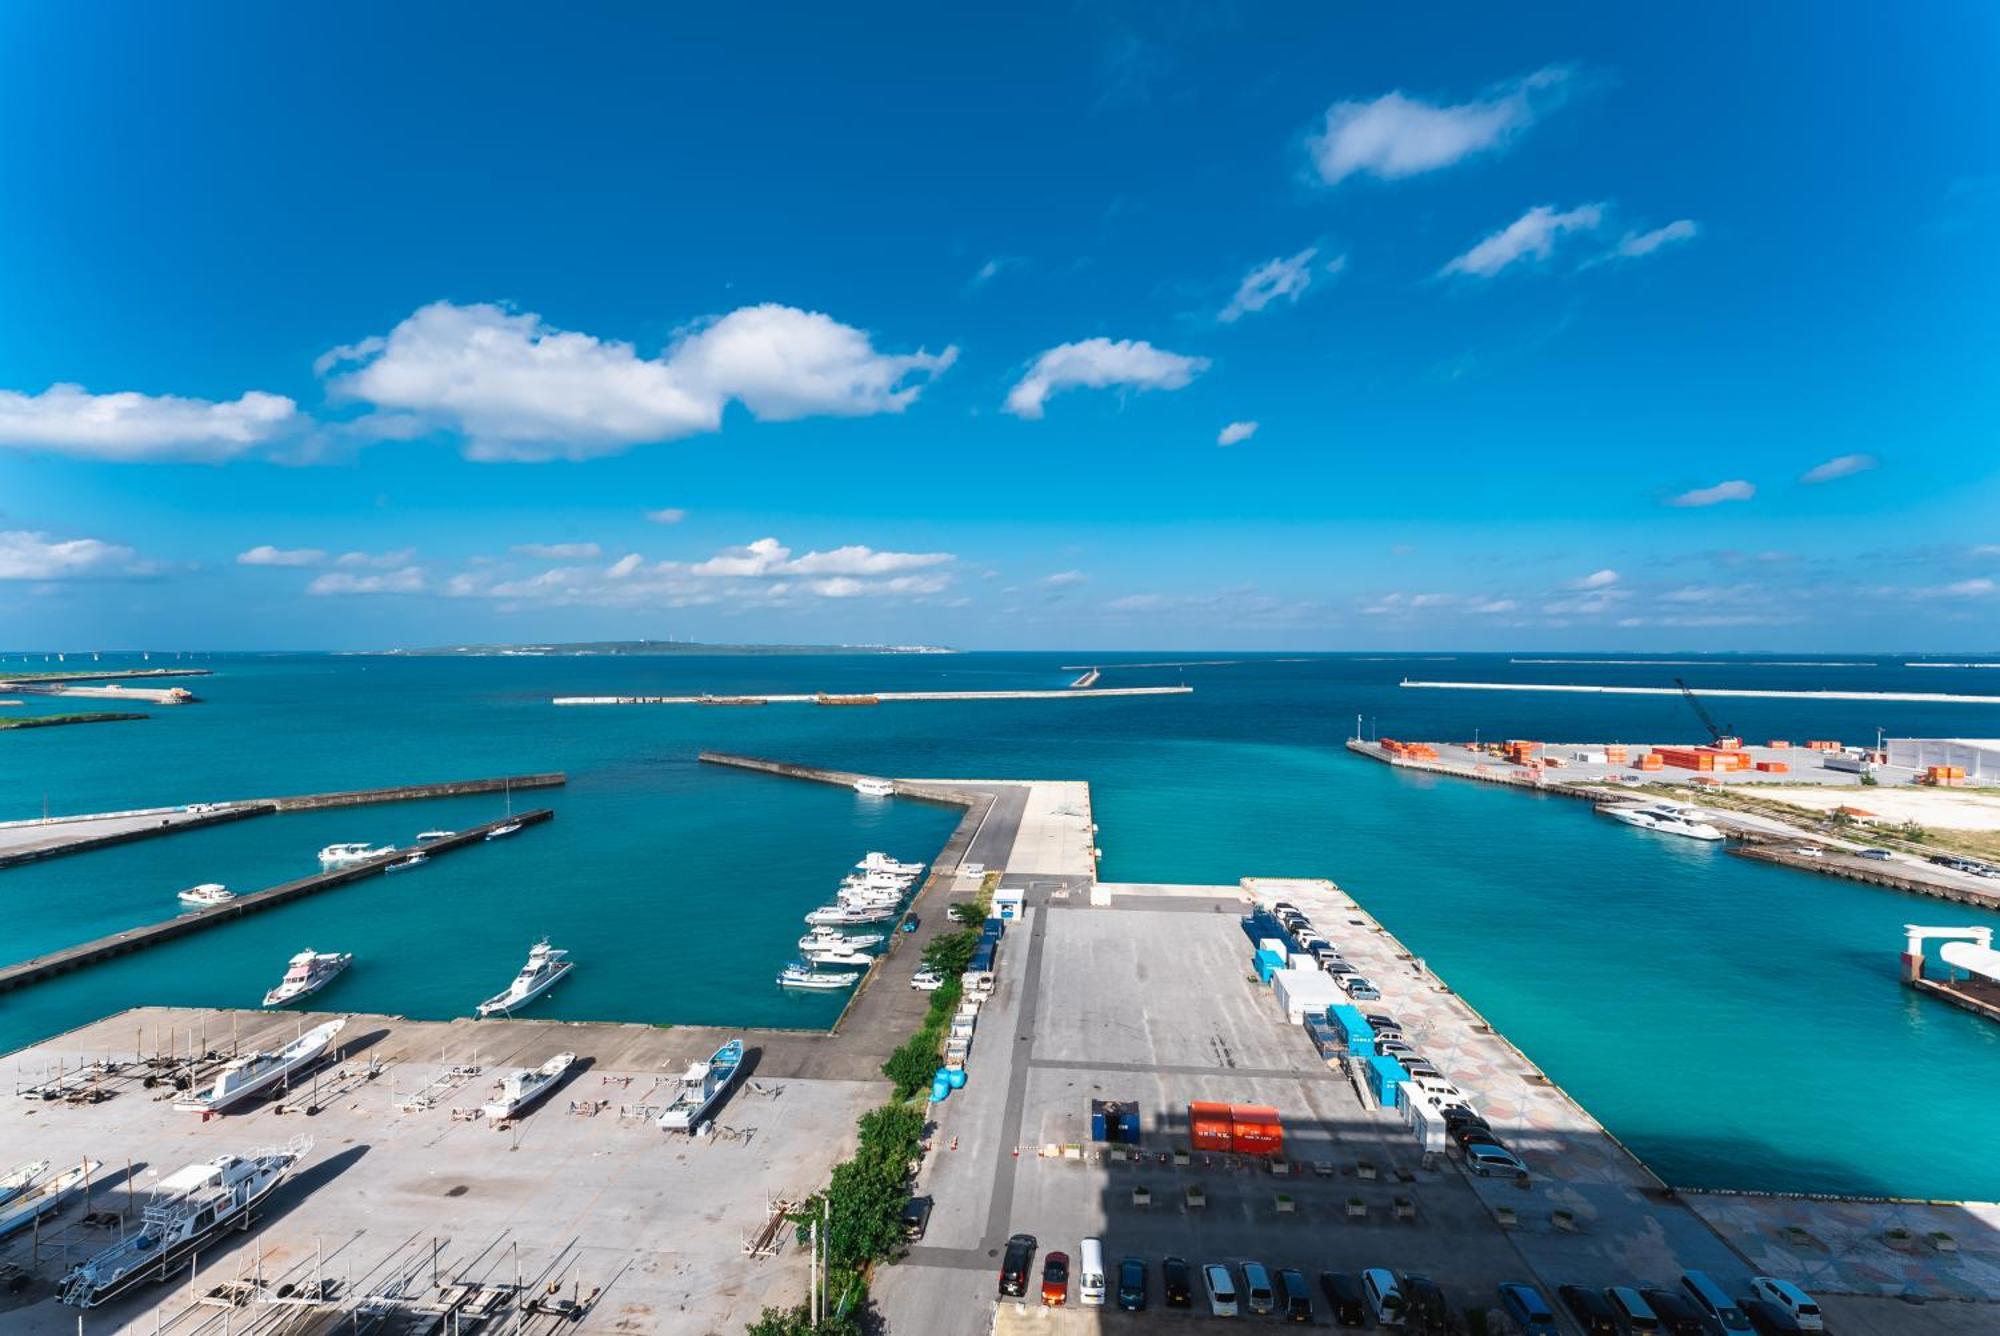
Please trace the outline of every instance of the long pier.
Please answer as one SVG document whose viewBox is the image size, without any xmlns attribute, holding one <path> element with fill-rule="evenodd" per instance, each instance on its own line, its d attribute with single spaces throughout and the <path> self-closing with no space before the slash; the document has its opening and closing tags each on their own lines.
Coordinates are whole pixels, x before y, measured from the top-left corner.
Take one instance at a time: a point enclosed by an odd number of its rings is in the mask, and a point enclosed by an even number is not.
<svg viewBox="0 0 2000 1336">
<path fill-rule="evenodd" d="M 779 703 L 801 703 L 844 706 L 900 702 L 996 700 L 1062 699 L 1190 694 L 1192 686 L 1166 686 L 1048 690 L 824 693 L 754 695 L 634 696 L 573 696 L 552 698 L 557 706 L 670 704 L 681 705 L 737 705 Z"/>
<path fill-rule="evenodd" d="M 97 962 L 137 951 L 345 884 L 382 874 L 387 866 L 415 851 L 405 848 L 364 862 L 291 881 L 238 897 L 226 903 L 124 931 L 0 968 L 0 994 Z M 543 808 L 504 817 L 421 846 L 426 856 L 437 857 L 484 841 L 489 833 L 505 824 L 532 825 L 553 819 L 554 810 Z"/>
<path fill-rule="evenodd" d="M 1882 692 L 1839 690 L 1797 690 L 1729 689 L 1700 687 L 1692 689 L 1701 697 L 1720 697 L 1935 703 L 1960 703 L 2000 705 L 2000 696 L 1971 695 L 1927 692 Z M 1400 685 L 1406 688 L 1462 690 L 1570 693 L 1612 695 L 1646 695 L 1677 696 L 1683 694 L 1680 687 L 1621 686 L 1582 684 L 1511 683 L 1403 680 Z"/>
<path fill-rule="evenodd" d="M 122 672 L 89 670 L 85 671 L 33 672 L 16 675 L 0 674 L 0 687 L 10 688 L 17 683 L 34 682 L 57 684 L 102 681 L 118 681 L 134 679 L 209 676 L 214 671 L 206 668 L 150 668 Z"/>
</svg>

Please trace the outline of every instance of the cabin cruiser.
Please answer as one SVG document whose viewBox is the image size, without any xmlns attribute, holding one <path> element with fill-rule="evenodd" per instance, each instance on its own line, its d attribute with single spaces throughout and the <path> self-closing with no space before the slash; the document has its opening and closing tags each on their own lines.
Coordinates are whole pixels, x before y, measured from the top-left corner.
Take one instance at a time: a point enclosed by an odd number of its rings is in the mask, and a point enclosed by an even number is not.
<svg viewBox="0 0 2000 1336">
<path fill-rule="evenodd" d="M 858 870 L 865 872 L 879 872 L 895 875 L 914 877 L 921 874 L 925 865 L 921 863 L 907 863 L 898 861 L 879 851 L 869 851 L 856 866 Z"/>
<path fill-rule="evenodd" d="M 174 1104 L 179 1109 L 215 1114 L 287 1082 L 295 1075 L 312 1070 L 346 1024 L 346 1018 L 336 1018 L 307 1031 L 274 1053 L 258 1052 L 240 1056 L 225 1063 L 211 1084 Z"/>
<path fill-rule="evenodd" d="M 309 949 L 294 955 L 289 961 L 287 971 L 280 983 L 265 995 L 263 1002 L 265 1007 L 284 1005 L 301 999 L 322 989 L 350 965 L 353 959 L 352 953 L 319 953 Z"/>
<path fill-rule="evenodd" d="M 577 1059 L 577 1054 L 565 1052 L 558 1054 L 537 1068 L 512 1071 L 503 1079 L 498 1097 L 483 1106 L 483 1115 L 491 1122 L 501 1122 L 516 1118 L 553 1090 Z"/>
<path fill-rule="evenodd" d="M 25 1189 L 13 1196 L 0 1201 L 0 1241 L 8 1238 L 61 1208 L 68 1198 L 85 1187 L 92 1176 L 103 1169 L 101 1162 L 85 1159 L 76 1166 L 62 1172 L 32 1190 Z"/>
<path fill-rule="evenodd" d="M 229 902 L 236 898 L 233 892 L 229 892 L 221 883 L 203 883 L 179 892 L 176 898 L 183 904 L 202 908 L 211 907 Z"/>
<path fill-rule="evenodd" d="M 140 1227 L 70 1271 L 59 1284 L 59 1301 L 76 1308 L 93 1308 L 147 1281 L 172 1276 L 177 1262 L 225 1231 L 250 1228 L 256 1207 L 282 1182 L 313 1145 L 303 1137 L 282 1148 L 273 1147 L 246 1157 L 228 1154 L 191 1165 L 162 1179 L 142 1214 Z"/>
<path fill-rule="evenodd" d="M 869 890 L 843 888 L 836 896 L 837 903 L 862 908 L 887 908 L 899 905 L 907 894 L 899 891 Z"/>
<path fill-rule="evenodd" d="M 864 796 L 877 797 L 885 797 L 892 796 L 894 792 L 892 781 L 880 778 L 863 776 L 855 779 L 852 784 L 856 792 Z"/>
<path fill-rule="evenodd" d="M 376 846 L 363 842 L 348 842 L 328 845 L 319 852 L 318 859 L 323 868 L 332 869 L 350 866 L 393 854 L 397 850 L 391 845 Z"/>
<path fill-rule="evenodd" d="M 814 929 L 799 939 L 800 951 L 847 949 L 857 950 L 882 944 L 887 938 L 882 934 L 848 934 L 823 926 Z"/>
<path fill-rule="evenodd" d="M 806 959 L 815 966 L 824 965 L 859 966 L 868 967 L 875 963 L 875 958 L 860 951 L 840 948 L 821 948 L 806 951 Z"/>
<path fill-rule="evenodd" d="M 532 948 L 526 962 L 507 989 L 479 1004 L 477 1011 L 482 1018 L 498 1013 L 507 1014 L 533 1001 L 558 983 L 574 966 L 566 950 L 554 948 L 545 937 Z"/>
<path fill-rule="evenodd" d="M 486 841 L 491 841 L 503 838 L 518 832 L 523 828 L 523 823 L 518 821 L 508 821 L 491 829 L 482 837 Z"/>
<path fill-rule="evenodd" d="M 895 917 L 894 907 L 874 908 L 843 904 L 827 906 L 814 910 L 803 918 L 808 925 L 839 927 L 850 925 L 865 925 L 887 922 Z"/>
<path fill-rule="evenodd" d="M 413 870 L 426 864 L 429 860 L 429 855 L 421 851 L 417 851 L 386 865 L 383 870 L 390 874 Z"/>
<path fill-rule="evenodd" d="M 1719 841 L 1725 838 L 1724 832 L 1708 822 L 1699 819 L 1701 814 L 1695 809 L 1678 807 L 1663 803 L 1649 806 L 1618 805 L 1606 804 L 1595 808 L 1599 813 L 1629 825 L 1662 833 L 1674 834 L 1705 841 Z"/>
<path fill-rule="evenodd" d="M 782 987 L 816 990 L 834 990 L 851 987 L 863 976 L 860 972 L 817 972 L 807 962 L 799 961 L 786 966 L 777 977 L 778 984 Z"/>
<path fill-rule="evenodd" d="M 681 1077 L 682 1087 L 657 1121 L 660 1128 L 667 1131 L 692 1131 L 708 1119 L 714 1108 L 727 1093 L 741 1069 L 744 1056 L 744 1045 L 740 1039 L 732 1039 L 718 1048 L 706 1062 L 691 1064 Z"/>
<path fill-rule="evenodd" d="M 849 888 L 905 890 L 916 882 L 915 874 L 888 873 L 879 871 L 856 871 L 843 878 L 841 885 Z"/>
</svg>

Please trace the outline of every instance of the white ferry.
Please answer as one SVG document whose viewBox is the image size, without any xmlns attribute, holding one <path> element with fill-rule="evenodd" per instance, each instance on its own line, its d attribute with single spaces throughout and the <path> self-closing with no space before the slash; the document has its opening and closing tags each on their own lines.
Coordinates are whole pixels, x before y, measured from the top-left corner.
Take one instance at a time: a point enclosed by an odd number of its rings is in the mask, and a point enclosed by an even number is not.
<svg viewBox="0 0 2000 1336">
<path fill-rule="evenodd" d="M 395 853 L 395 846 L 375 846 L 363 841 L 329 844 L 319 852 L 318 859 L 323 868 L 330 869 L 350 866 Z"/>
<path fill-rule="evenodd" d="M 237 897 L 221 883 L 203 883 L 179 892 L 176 898 L 183 904 L 202 908 L 211 907 L 229 902 Z"/>
<path fill-rule="evenodd" d="M 311 1148 L 311 1139 L 301 1138 L 282 1148 L 270 1148 L 246 1158 L 228 1154 L 189 1166 L 162 1179 L 142 1215 L 140 1227 L 69 1272 L 59 1284 L 59 1301 L 76 1308 L 93 1308 L 145 1282 L 170 1278 L 178 1261 L 226 1230 L 250 1228 L 255 1209 L 284 1179 Z"/>
<path fill-rule="evenodd" d="M 1605 804 L 1595 808 L 1598 813 L 1634 827 L 1706 841 L 1719 841 L 1725 838 L 1724 832 L 1708 822 L 1699 819 L 1700 814 L 1693 808 L 1680 808 L 1665 804 L 1641 807 L 1637 806 Z"/>
<path fill-rule="evenodd" d="M 284 1005 L 304 998 L 322 989 L 350 965 L 353 959 L 352 953 L 320 953 L 308 949 L 294 955 L 288 963 L 288 969 L 280 983 L 264 996 L 263 1005 L 267 1007 Z"/>
<path fill-rule="evenodd" d="M 740 1071 L 744 1056 L 744 1045 L 740 1039 L 732 1039 L 719 1047 L 706 1062 L 692 1064 L 681 1076 L 682 1088 L 656 1122 L 665 1131 L 692 1131 L 708 1118 L 713 1109 L 727 1093 Z"/>
<path fill-rule="evenodd" d="M 537 1068 L 512 1071 L 502 1082 L 499 1096 L 482 1107 L 486 1120 L 497 1123 L 517 1118 L 553 1090 L 577 1059 L 577 1054 L 566 1052 L 558 1054 Z"/>
<path fill-rule="evenodd" d="M 346 1024 L 346 1018 L 337 1018 L 313 1028 L 275 1052 L 246 1054 L 226 1062 L 210 1085 L 175 1103 L 177 1109 L 216 1114 L 289 1081 L 294 1076 L 311 1070 Z"/>
<path fill-rule="evenodd" d="M 479 1004 L 477 1011 L 482 1018 L 498 1013 L 509 1014 L 534 1000 L 552 988 L 574 968 L 574 962 L 569 960 L 567 951 L 554 948 L 545 937 L 534 946 L 520 971 L 507 989 Z"/>
</svg>

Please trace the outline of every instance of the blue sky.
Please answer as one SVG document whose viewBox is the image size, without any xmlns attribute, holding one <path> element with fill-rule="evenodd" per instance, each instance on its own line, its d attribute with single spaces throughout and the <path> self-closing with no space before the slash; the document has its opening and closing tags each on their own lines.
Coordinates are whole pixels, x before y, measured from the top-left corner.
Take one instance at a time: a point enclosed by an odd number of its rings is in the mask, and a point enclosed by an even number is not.
<svg viewBox="0 0 2000 1336">
<path fill-rule="evenodd" d="M 1968 648 L 2000 645 L 2000 451 L 1995 444 L 2000 12 L 1965 2 L 1897 27 L 1862 5 L 1391 11 L 1366 6 L 1071 5 L 987 16 L 777 5 L 742 14 L 639 7 L 261 7 L 0 9 L 0 642 L 10 647 L 358 647 L 613 637 L 945 643 L 974 647 Z"/>
</svg>

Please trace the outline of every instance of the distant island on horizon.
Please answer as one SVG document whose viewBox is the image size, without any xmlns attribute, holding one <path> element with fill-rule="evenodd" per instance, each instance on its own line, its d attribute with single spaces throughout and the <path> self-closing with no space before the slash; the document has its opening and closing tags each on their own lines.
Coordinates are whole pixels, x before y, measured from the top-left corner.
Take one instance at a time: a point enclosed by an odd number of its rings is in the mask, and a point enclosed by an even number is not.
<svg viewBox="0 0 2000 1336">
<path fill-rule="evenodd" d="M 860 654 L 954 654 L 960 651 L 946 647 L 922 645 L 890 645 L 732 644 L 679 641 L 623 640 L 535 644 L 479 644 L 349 652 L 355 654 L 412 657 L 557 657 L 707 655 L 754 656 Z"/>
</svg>

